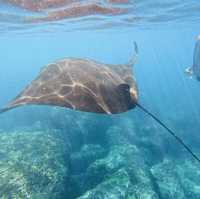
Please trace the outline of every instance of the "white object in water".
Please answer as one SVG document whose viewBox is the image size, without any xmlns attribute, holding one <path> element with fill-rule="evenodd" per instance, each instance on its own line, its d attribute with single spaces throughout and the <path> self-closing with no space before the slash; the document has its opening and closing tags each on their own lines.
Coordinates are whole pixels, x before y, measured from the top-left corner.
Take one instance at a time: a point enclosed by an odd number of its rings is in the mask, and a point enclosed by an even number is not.
<svg viewBox="0 0 200 199">
<path fill-rule="evenodd" d="M 186 68 L 185 72 L 191 77 L 195 77 L 199 82 L 200 80 L 200 35 L 198 35 L 197 40 L 195 46 L 193 58 L 193 65 L 190 67 Z"/>
</svg>

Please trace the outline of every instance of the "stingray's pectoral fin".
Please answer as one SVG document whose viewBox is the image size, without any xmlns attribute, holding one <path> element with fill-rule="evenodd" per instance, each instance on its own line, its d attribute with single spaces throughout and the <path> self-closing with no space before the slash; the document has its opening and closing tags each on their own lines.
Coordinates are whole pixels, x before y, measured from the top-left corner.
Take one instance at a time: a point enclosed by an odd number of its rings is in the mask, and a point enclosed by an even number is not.
<svg viewBox="0 0 200 199">
<path fill-rule="evenodd" d="M 8 111 L 12 109 L 13 108 L 9 108 L 5 107 L 7 108 L 1 108 L 0 110 L 0 114 L 1 114 Z"/>
<path fill-rule="evenodd" d="M 191 78 L 192 78 L 193 72 L 193 71 L 192 67 L 189 67 L 185 69 L 185 73 Z"/>
<path fill-rule="evenodd" d="M 3 108 L 0 108 L 0 114 L 4 113 L 5 112 L 9 111 L 17 107 L 24 105 L 25 104 L 20 104 L 10 103 L 10 104 Z"/>
</svg>

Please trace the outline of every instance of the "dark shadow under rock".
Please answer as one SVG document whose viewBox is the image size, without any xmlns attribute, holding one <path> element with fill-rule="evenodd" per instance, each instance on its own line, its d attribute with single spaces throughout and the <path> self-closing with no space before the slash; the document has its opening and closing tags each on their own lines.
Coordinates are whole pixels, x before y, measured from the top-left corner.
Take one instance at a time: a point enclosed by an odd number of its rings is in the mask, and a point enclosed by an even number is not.
<svg viewBox="0 0 200 199">
<path fill-rule="evenodd" d="M 71 175 L 78 174 L 85 172 L 89 165 L 93 163 L 94 161 L 103 157 L 106 155 L 106 150 L 99 145 L 94 145 L 90 144 L 88 145 L 84 145 L 81 150 L 82 151 L 73 153 L 72 154 L 70 158 L 70 171 Z"/>
</svg>

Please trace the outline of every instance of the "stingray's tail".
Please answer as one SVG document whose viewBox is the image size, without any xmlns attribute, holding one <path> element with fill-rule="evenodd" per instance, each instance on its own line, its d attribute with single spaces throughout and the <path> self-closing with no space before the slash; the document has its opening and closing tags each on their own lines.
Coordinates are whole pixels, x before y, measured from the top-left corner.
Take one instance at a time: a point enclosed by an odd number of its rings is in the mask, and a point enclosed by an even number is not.
<svg viewBox="0 0 200 199">
<path fill-rule="evenodd" d="M 161 121 L 154 115 L 151 113 L 145 108 L 141 105 L 140 104 L 136 104 L 137 106 L 150 116 L 156 121 L 163 127 L 180 143 L 191 155 L 200 163 L 200 159 L 196 156 L 198 155 L 195 155 L 189 147 L 185 144 L 183 140 L 179 137 L 170 129 Z"/>
</svg>

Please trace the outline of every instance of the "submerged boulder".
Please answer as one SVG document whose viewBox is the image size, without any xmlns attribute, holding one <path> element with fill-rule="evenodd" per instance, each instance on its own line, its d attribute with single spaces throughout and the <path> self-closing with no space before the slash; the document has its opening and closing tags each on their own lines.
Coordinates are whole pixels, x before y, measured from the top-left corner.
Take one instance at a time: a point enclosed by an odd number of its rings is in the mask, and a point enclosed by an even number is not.
<svg viewBox="0 0 200 199">
<path fill-rule="evenodd" d="M 68 150 L 66 146 L 59 137 L 59 132 L 28 131 L 21 131 L 16 132 L 1 132 L 0 141 L 0 198 L 4 199 L 13 198 L 21 199 L 24 198 L 44 198 L 60 199 L 65 192 L 66 191 L 68 175 L 69 175 L 68 165 L 68 161 L 69 155 Z"/>
<path fill-rule="evenodd" d="M 188 159 L 183 162 L 184 161 L 173 161 L 168 159 L 168 160 L 164 159 L 166 160 L 154 166 L 153 166 L 151 170 L 156 182 L 158 186 L 159 191 L 163 199 L 164 198 L 169 199 L 173 198 L 180 199 L 186 199 L 190 198 L 195 199 L 199 199 L 200 197 L 200 178 L 199 165 L 197 165 L 192 161 Z"/>
<path fill-rule="evenodd" d="M 99 145 L 94 145 L 90 144 L 88 145 L 84 145 L 79 152 L 75 152 L 71 154 L 70 161 L 70 169 L 71 167 L 70 173 L 73 174 L 79 174 L 85 172 L 89 165 L 93 163 L 96 160 L 105 156 L 106 152 L 106 150 Z"/>
<path fill-rule="evenodd" d="M 179 154 L 178 148 L 175 144 L 172 148 L 168 136 L 163 136 L 163 132 L 156 125 L 152 127 L 150 123 L 143 125 L 137 125 L 128 117 L 122 118 L 118 116 L 114 118 L 100 117 L 93 115 L 76 113 L 58 109 L 55 108 L 44 114 L 44 117 L 38 119 L 31 127 L 28 125 L 22 130 L 21 125 L 16 131 L 0 129 L 0 198 L 5 199 L 66 199 L 134 199 L 142 198 L 143 199 L 200 199 L 200 176 L 199 167 L 183 153 L 177 158 L 175 154 Z"/>
<path fill-rule="evenodd" d="M 106 180 L 95 187 L 95 188 L 88 191 L 82 196 L 77 199 L 117 199 L 126 198 L 126 197 L 128 193 L 129 186 L 131 185 L 131 182 L 127 172 L 123 169 L 118 171 L 112 175 Z"/>
<path fill-rule="evenodd" d="M 171 198 L 182 199 L 186 199 L 186 198 L 183 187 L 182 187 L 180 178 L 177 174 L 176 169 L 176 165 L 169 161 L 165 160 L 163 163 L 156 165 L 151 169 L 152 173 L 155 178 L 156 182 L 158 186 L 158 190 L 160 191 L 162 198 L 170 199 Z"/>
<path fill-rule="evenodd" d="M 95 161 L 88 167 L 85 178 L 85 191 L 79 199 L 88 199 L 92 198 L 96 199 L 108 199 L 113 198 L 118 199 L 125 199 L 129 198 L 134 199 L 138 198 L 151 199 L 157 199 L 159 198 L 157 194 L 154 189 L 153 180 L 149 171 L 145 163 L 140 156 L 140 154 L 136 146 L 128 144 L 126 145 L 115 145 L 111 147 L 109 152 L 106 157 L 99 159 Z"/>
</svg>

